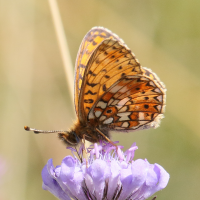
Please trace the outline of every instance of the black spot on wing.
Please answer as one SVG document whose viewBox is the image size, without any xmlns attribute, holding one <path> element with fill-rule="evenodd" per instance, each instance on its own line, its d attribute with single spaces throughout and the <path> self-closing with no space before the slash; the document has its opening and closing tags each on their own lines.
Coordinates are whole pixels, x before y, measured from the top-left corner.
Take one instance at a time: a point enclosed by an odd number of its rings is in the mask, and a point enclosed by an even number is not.
<svg viewBox="0 0 200 200">
<path fill-rule="evenodd" d="M 107 79 L 111 77 L 107 75 L 105 75 L 105 79 L 106 77 Z"/>
<path fill-rule="evenodd" d="M 84 99 L 84 102 L 87 103 L 93 103 L 95 101 L 92 99 Z"/>
<path fill-rule="evenodd" d="M 121 76 L 122 77 L 126 75 L 125 73 L 122 73 Z"/>
<path fill-rule="evenodd" d="M 94 84 L 96 83 L 91 83 L 87 82 L 86 84 L 89 86 L 94 87 L 97 85 L 98 85 L 98 83 Z"/>
<path fill-rule="evenodd" d="M 105 83 L 103 86 L 103 91 L 106 91 L 107 89 Z"/>
<path fill-rule="evenodd" d="M 96 76 L 96 74 L 91 71 L 90 69 L 88 73 L 89 74 L 93 76 Z"/>
<path fill-rule="evenodd" d="M 112 110 L 110 109 L 105 112 L 109 113 L 112 113 Z"/>
<path fill-rule="evenodd" d="M 86 95 L 91 94 L 92 95 L 96 95 L 98 93 L 96 92 L 93 93 L 91 90 L 88 90 L 88 92 L 84 94 Z"/>
</svg>

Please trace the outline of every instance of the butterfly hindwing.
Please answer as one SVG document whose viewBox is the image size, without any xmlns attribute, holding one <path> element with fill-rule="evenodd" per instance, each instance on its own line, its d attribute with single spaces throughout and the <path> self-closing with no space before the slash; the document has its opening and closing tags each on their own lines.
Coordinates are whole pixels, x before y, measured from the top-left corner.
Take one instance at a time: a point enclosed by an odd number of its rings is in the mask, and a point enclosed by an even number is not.
<svg viewBox="0 0 200 200">
<path fill-rule="evenodd" d="M 159 124 L 160 119 L 163 117 L 162 113 L 164 112 L 165 100 L 165 89 L 160 89 L 160 87 L 156 81 L 151 79 L 147 76 L 143 75 L 137 75 L 133 76 L 126 76 L 120 79 L 107 90 L 98 101 L 90 111 L 88 116 L 88 120 L 98 120 L 101 126 L 108 126 L 112 130 L 131 131 L 141 129 L 146 129 L 150 127 L 156 128 Z"/>
</svg>

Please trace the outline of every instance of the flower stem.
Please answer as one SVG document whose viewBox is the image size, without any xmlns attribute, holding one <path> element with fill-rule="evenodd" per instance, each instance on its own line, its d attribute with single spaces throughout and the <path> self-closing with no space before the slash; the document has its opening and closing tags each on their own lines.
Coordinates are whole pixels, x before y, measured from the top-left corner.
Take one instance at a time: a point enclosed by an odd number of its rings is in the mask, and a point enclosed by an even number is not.
<svg viewBox="0 0 200 200">
<path fill-rule="evenodd" d="M 59 11 L 58 5 L 56 0 L 49 0 L 49 3 L 52 16 L 54 24 L 57 37 L 60 49 L 63 62 L 65 70 L 66 78 L 67 80 L 70 93 L 70 96 L 73 103 L 73 82 L 74 84 L 73 77 L 74 77 L 72 63 L 68 47 L 68 45 L 64 30 L 61 18 Z"/>
</svg>

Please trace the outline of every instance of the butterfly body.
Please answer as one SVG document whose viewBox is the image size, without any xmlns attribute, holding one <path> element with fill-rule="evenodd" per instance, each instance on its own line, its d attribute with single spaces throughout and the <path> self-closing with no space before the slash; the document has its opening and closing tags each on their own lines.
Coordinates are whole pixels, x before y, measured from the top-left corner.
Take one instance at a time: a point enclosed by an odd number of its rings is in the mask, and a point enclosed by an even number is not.
<svg viewBox="0 0 200 200">
<path fill-rule="evenodd" d="M 84 138 L 92 143 L 109 138 L 109 130 L 126 132 L 158 127 L 164 111 L 165 106 L 166 90 L 164 85 L 157 76 L 156 74 L 149 69 L 142 67 L 131 51 L 126 45 L 123 40 L 109 30 L 102 27 L 94 27 L 87 33 L 82 42 L 77 56 L 75 78 L 75 91 L 74 100 L 76 113 L 78 118 L 73 128 L 69 132 L 59 133 L 59 137 L 68 144 L 73 145 L 78 144 L 80 140 Z"/>
<path fill-rule="evenodd" d="M 105 137 L 104 137 L 100 134 L 97 132 L 99 131 L 95 130 L 100 128 L 104 135 L 108 138 L 110 137 L 109 135 L 109 131 L 108 127 L 104 126 L 99 127 L 98 124 L 98 123 L 97 119 L 95 123 L 94 121 L 91 123 L 86 123 L 78 121 L 75 123 L 73 128 L 68 132 L 64 132 L 58 133 L 61 140 L 69 146 L 75 146 L 83 139 L 85 139 L 90 142 L 95 143 L 99 142 L 101 140 L 106 140 Z"/>
</svg>

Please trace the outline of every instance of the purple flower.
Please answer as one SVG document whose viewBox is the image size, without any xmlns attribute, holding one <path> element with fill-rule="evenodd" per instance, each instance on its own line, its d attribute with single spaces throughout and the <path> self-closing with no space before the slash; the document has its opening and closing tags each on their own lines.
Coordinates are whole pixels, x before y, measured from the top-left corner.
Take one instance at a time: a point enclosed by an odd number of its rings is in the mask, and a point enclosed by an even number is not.
<svg viewBox="0 0 200 200">
<path fill-rule="evenodd" d="M 133 161 L 135 150 L 138 148 L 135 143 L 127 151 L 123 153 L 119 145 L 116 153 L 116 148 L 109 143 L 102 142 L 98 145 L 94 143 L 93 147 L 88 148 L 88 159 L 81 161 L 75 156 L 68 156 L 64 158 L 60 166 L 54 167 L 52 163 L 52 159 L 50 159 L 42 171 L 43 189 L 49 191 L 61 200 L 68 200 L 72 199 L 79 200 L 103 200 L 101 199 L 110 200 L 141 200 L 146 199 L 151 196 L 156 192 L 166 187 L 169 180 L 169 174 L 165 171 L 163 167 L 157 164 L 151 164 L 146 160 L 140 159 Z M 80 156 L 83 149 L 81 145 L 79 152 Z M 70 148 L 73 154 L 76 149 Z"/>
</svg>

